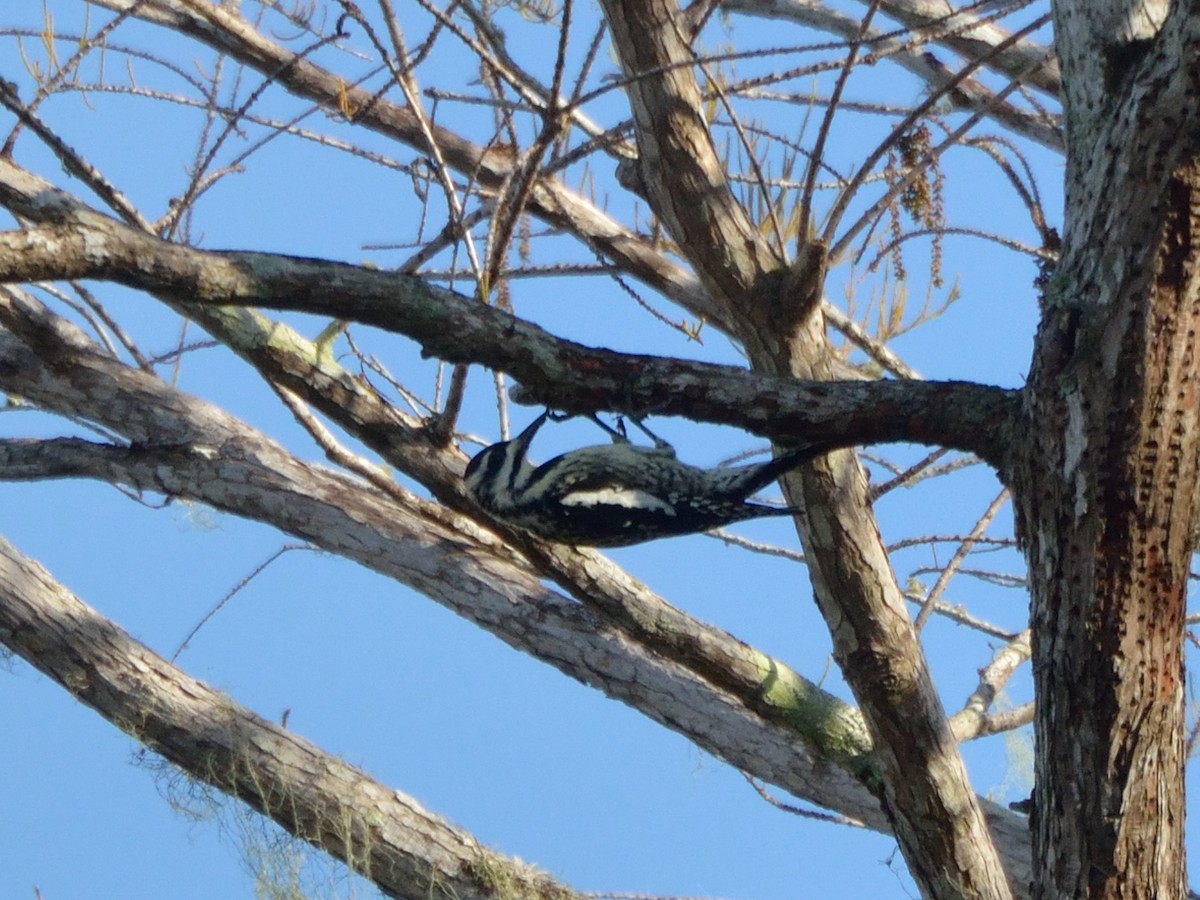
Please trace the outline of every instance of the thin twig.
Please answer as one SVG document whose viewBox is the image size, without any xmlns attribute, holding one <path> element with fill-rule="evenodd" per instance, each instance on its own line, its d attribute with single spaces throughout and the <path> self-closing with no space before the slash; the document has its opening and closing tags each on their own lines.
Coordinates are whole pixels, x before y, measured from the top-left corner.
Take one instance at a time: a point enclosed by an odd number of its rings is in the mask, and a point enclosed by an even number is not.
<svg viewBox="0 0 1200 900">
<path fill-rule="evenodd" d="M 942 90 L 932 93 L 895 127 L 860 166 L 847 189 L 837 200 L 828 214 L 822 240 L 830 247 L 830 261 L 836 260 L 848 242 L 877 214 L 875 210 L 881 203 L 884 207 L 919 174 L 920 167 L 916 166 L 878 203 L 864 214 L 859 219 L 835 245 L 833 236 L 860 183 L 884 155 L 912 125 L 934 107 L 942 95 L 950 92 L 993 57 L 1042 26 L 1049 19 L 1048 15 L 1041 17 L 997 46 L 985 57 L 971 61 L 952 78 Z M 935 158 L 970 128 L 994 105 L 1001 101 L 1019 86 L 1020 80 L 1014 78 L 1004 89 L 990 98 L 987 105 L 980 109 L 940 145 L 928 154 L 929 159 Z"/>
<path fill-rule="evenodd" d="M 800 200 L 801 218 L 797 240 L 803 243 L 809 241 L 818 162 L 824 156 L 824 148 L 830 133 L 839 102 L 857 58 L 861 42 L 866 36 L 880 0 L 871 0 L 855 38 L 852 42 L 828 103 L 818 130 L 815 144 L 807 165 L 804 188 Z"/>
<path fill-rule="evenodd" d="M 759 795 L 763 799 L 776 808 L 788 813 L 802 817 L 835 824 L 861 828 L 866 827 L 864 823 L 854 818 L 801 808 L 781 801 L 770 794 L 759 780 L 743 771 L 743 776 Z"/>
<path fill-rule="evenodd" d="M 282 556 L 291 551 L 300 550 L 316 551 L 318 548 L 308 544 L 285 544 L 275 551 L 265 560 L 256 566 L 229 591 L 210 609 L 206 612 L 187 634 L 170 657 L 170 661 L 174 663 L 183 651 L 189 647 L 191 641 L 202 628 L 237 594 L 249 585 L 251 581 Z"/>
<path fill-rule="evenodd" d="M 964 560 L 974 547 L 976 540 L 980 537 L 1009 498 L 1009 489 L 1003 488 L 982 515 L 970 533 L 963 541 L 922 604 L 922 607 L 914 621 L 914 628 L 919 632 L 923 627 L 935 605 Z"/>
<path fill-rule="evenodd" d="M 946 448 L 936 448 L 916 463 L 901 472 L 890 480 L 879 485 L 872 485 L 870 489 L 870 499 L 873 503 L 882 495 L 897 488 L 909 485 L 913 482 L 929 467 L 948 452 Z"/>
<path fill-rule="evenodd" d="M 0 78 L 0 104 L 9 110 L 45 144 L 58 158 L 66 171 L 80 179 L 126 222 L 148 232 L 151 227 L 125 195 L 112 184 L 100 171 L 64 141 L 21 101 L 14 90 L 4 80 Z"/>
</svg>

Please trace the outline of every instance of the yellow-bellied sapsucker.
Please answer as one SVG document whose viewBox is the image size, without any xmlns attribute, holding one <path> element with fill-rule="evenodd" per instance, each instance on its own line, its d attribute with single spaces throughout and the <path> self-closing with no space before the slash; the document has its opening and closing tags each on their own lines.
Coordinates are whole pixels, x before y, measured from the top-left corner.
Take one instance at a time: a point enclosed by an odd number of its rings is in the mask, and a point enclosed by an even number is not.
<svg viewBox="0 0 1200 900">
<path fill-rule="evenodd" d="M 814 443 L 789 450 L 781 456 L 761 464 L 703 469 L 679 462 L 672 447 L 640 426 L 656 442 L 654 447 L 637 446 L 612 429 L 613 444 L 586 447 L 565 453 L 535 468 L 526 458 L 530 442 L 549 414 L 543 413 L 516 438 L 487 446 L 470 461 L 465 472 L 465 484 L 479 505 L 502 521 L 554 541 L 587 546 L 619 546 L 702 531 L 751 518 L 797 513 L 796 509 L 749 502 L 747 498 L 790 469 L 834 447 L 827 443 Z"/>
</svg>

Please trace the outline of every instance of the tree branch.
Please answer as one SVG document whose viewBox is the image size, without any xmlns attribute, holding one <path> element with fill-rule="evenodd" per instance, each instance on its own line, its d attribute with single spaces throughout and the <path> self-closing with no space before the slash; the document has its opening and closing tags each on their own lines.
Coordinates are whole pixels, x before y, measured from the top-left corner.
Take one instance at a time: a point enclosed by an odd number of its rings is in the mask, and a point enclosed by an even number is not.
<svg viewBox="0 0 1200 900">
<path fill-rule="evenodd" d="M 555 547 L 572 565 L 554 558 L 560 573 L 583 572 L 575 591 L 592 602 L 587 608 L 546 589 L 521 559 L 463 520 L 418 499 L 390 497 L 291 458 L 282 449 L 210 405 L 172 390 L 154 377 L 80 345 L 87 339 L 38 332 L 38 323 L 25 318 L 21 342 L 0 331 L 0 386 L 53 410 L 105 422 L 138 442 L 134 447 L 100 445 L 81 440 L 10 441 L 0 444 L 0 478 L 94 477 L 195 500 L 268 523 L 411 586 L 524 651 L 642 711 L 721 758 L 798 796 L 885 830 L 883 816 L 862 784 L 866 746 L 857 714 L 776 661 L 669 606 L 593 552 Z M 998 807 L 988 812 L 1014 873 L 1028 872 L 1027 833 L 1023 820 Z M 25 341 L 33 342 L 61 364 L 50 372 Z"/>
<path fill-rule="evenodd" d="M 247 305 L 324 314 L 399 332 L 421 343 L 427 353 L 452 362 L 477 362 L 512 374 L 522 382 L 524 399 L 568 411 L 608 410 L 675 415 L 736 426 L 784 443 L 817 435 L 848 446 L 893 441 L 928 443 L 972 452 L 1002 471 L 1016 392 L 963 382 L 807 382 L 754 374 L 738 368 L 595 349 L 554 337 L 536 325 L 412 276 L 311 259 L 247 252 L 206 252 L 166 242 L 92 211 L 64 213 L 66 201 L 41 208 L 10 190 L 9 163 L 0 160 L 0 201 L 15 211 L 71 224 L 0 233 L 0 281 L 13 282 L 75 278 L 110 280 L 163 296 L 181 305 Z M 36 200 L 45 204 L 48 188 Z"/>
<path fill-rule="evenodd" d="M 856 713 L 782 664 L 671 607 L 626 575 L 617 591 L 600 555 L 561 547 L 563 554 L 580 556 L 590 577 L 578 590 L 592 601 L 586 607 L 542 586 L 539 572 L 500 541 L 448 510 L 412 496 L 389 496 L 294 458 L 278 445 L 211 405 L 174 390 L 153 377 L 76 345 L 69 354 L 27 323 L 25 337 L 56 359 L 75 359 L 51 372 L 27 344 L 0 330 L 0 387 L 53 410 L 103 422 L 135 441 L 128 447 L 74 440 L 0 442 L 0 479 L 86 476 L 191 500 L 264 522 L 410 586 L 523 651 L 679 730 L 710 752 L 785 789 L 881 828 L 884 823 L 869 793 L 857 779 L 869 776 L 868 744 Z"/>
<path fill-rule="evenodd" d="M 230 56 L 277 82 L 294 95 L 309 98 L 333 113 L 344 108 L 356 110 L 353 122 L 424 152 L 427 141 L 413 112 L 365 89 L 346 86 L 344 79 L 267 39 L 228 6 L 217 6 L 204 0 L 190 0 L 185 4 L 169 4 L 144 0 L 97 0 L 99 5 L 118 12 L 125 12 L 191 37 Z M 627 229 L 583 197 L 553 179 L 540 178 L 530 199 L 530 210 L 545 221 L 578 236 L 584 243 L 697 316 L 723 328 L 728 323 L 692 275 L 669 259 L 649 239 Z M 487 149 L 442 126 L 432 125 L 432 133 L 446 163 L 488 190 L 500 190 L 514 172 L 512 155 Z"/>
<path fill-rule="evenodd" d="M 379 782 L 303 738 L 265 720 L 172 665 L 70 593 L 40 566 L 0 539 L 0 641 L 114 725 L 191 775 L 242 801 L 376 883 L 389 896 L 419 900 L 444 892 L 463 898 L 491 898 L 502 883 L 508 896 L 535 899 L 578 897 L 574 891 L 520 861 L 488 850 L 467 832 L 453 827 L 407 796 Z"/>
<path fill-rule="evenodd" d="M 799 523 L 816 599 L 834 640 L 834 655 L 861 706 L 880 758 L 886 808 L 910 871 L 924 895 L 937 898 L 1008 897 L 1018 883 L 1006 873 L 969 780 L 871 512 L 863 472 L 851 453 L 833 452 L 790 474 L 784 481 L 789 501 L 810 511 Z M 716 300 L 726 306 L 754 369 L 773 374 L 826 381 L 832 377 L 833 361 L 819 309 L 826 273 L 826 246 L 800 233 L 797 259 L 788 265 L 765 244 L 733 195 L 703 113 L 687 47 L 680 34 L 680 12 L 674 0 L 602 0 L 624 72 L 640 76 L 628 85 L 641 159 L 641 173 L 654 209 Z"/>
<path fill-rule="evenodd" d="M 1027 39 L 996 54 L 994 48 L 1010 37 L 1007 31 L 995 25 L 982 23 L 973 14 L 960 10 L 948 13 L 945 5 L 935 7 L 929 0 L 886 0 L 879 5 L 882 11 L 910 26 L 913 33 L 885 39 L 875 31 L 867 32 L 871 59 L 885 58 L 926 81 L 935 93 L 949 90 L 953 76 L 943 64 L 922 49 L 932 43 L 948 47 L 968 60 L 986 58 L 988 67 L 1056 96 L 1061 86 L 1056 66 L 1047 49 Z M 998 99 L 990 88 L 973 79 L 967 87 L 944 94 L 950 103 L 968 110 L 984 110 L 989 118 L 1059 153 L 1064 147 L 1061 127 L 1056 118 L 1022 109 Z M 858 37 L 861 18 L 800 0 L 726 0 L 721 9 L 755 17 L 783 19 L 800 23 L 850 39 Z"/>
</svg>

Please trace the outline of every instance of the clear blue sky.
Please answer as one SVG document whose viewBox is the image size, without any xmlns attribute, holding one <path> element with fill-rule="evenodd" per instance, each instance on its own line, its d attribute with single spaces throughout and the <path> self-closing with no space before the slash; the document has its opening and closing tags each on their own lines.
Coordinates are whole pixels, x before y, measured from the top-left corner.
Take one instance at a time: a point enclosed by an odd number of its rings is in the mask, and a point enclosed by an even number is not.
<svg viewBox="0 0 1200 900">
<path fill-rule="evenodd" d="M 290 710 L 289 727 L 458 823 L 492 846 L 537 864 L 580 890 L 788 900 L 799 897 L 907 897 L 915 893 L 891 838 L 797 818 L 765 805 L 738 773 L 638 714 L 514 650 L 406 589 L 329 555 L 295 551 L 278 561 L 221 609 L 179 658 L 180 665 L 271 720 Z M 154 770 L 139 762 L 138 746 L 20 661 L 12 661 L 0 691 L 6 761 L 0 772 L 6 812 L 0 831 L 0 898 L 32 897 L 36 885 L 47 900 L 250 897 L 255 890 L 235 837 L 237 815 L 193 821 L 167 804 Z M 160 510 L 139 506 L 105 484 L 59 482 L 0 486 L 0 533 L 98 609 L 166 657 L 229 590 L 289 538 L 263 526 L 178 502 Z M 415 214 L 407 178 L 296 140 L 279 140 L 203 200 L 194 227 L 204 247 L 258 249 L 392 265 L 405 254 L 367 252 L 363 245 L 412 240 Z M 829 641 L 802 568 L 696 536 L 620 551 L 616 557 L 673 603 L 778 656 L 812 679 L 826 674 Z M 962 239 L 946 248 L 946 281 L 960 277 L 961 300 L 939 320 L 897 341 L 895 348 L 925 376 L 1019 385 L 1029 357 L 1036 311 L 1031 262 L 980 240 Z M 154 217 L 182 185 L 198 114 L 139 99 L 94 93 L 56 97 L 42 109 L 46 119 Z M 661 327 L 605 279 L 519 281 L 512 286 L 518 310 L 562 334 L 612 348 L 736 361 L 734 350 L 713 332 L 702 348 Z M 308 459 L 321 456 L 250 370 L 222 350 L 188 356 L 179 383 L 282 439 Z M 888 541 L 916 534 L 965 532 L 998 488 L 989 474 L 978 471 L 883 499 L 877 512 Z M 981 155 L 962 154 L 951 164 L 947 200 L 952 222 L 1034 238 Z M 957 710 L 995 645 L 936 618 L 925 635 L 946 704 Z M 966 749 L 975 785 L 1005 803 L 1026 793 L 1028 733 L 1007 746 L 999 740 Z M 146 297 L 101 287 L 112 310 L 154 352 L 171 347 L 178 326 Z M 708 465 L 753 443 L 747 436 L 664 422 L 660 427 L 689 461 Z M 947 597 L 1011 628 L 1023 622 L 1027 597 L 960 578 Z M 371 338 L 370 347 L 397 374 L 428 392 L 430 367 L 405 340 Z M 183 64 L 211 66 L 212 54 L 137 25 L 119 33 L 119 42 L 151 47 Z M 850 82 L 860 100 L 879 83 L 911 102 L 921 89 L 883 64 Z M 495 436 L 486 378 L 476 373 L 464 427 Z M 0 416 L 0 435 L 57 434 L 69 426 L 26 412 Z M 16 159 L 70 190 L 78 186 L 26 135 Z M 1057 219 L 1060 159 L 1034 149 L 1049 214 Z M 0 11 L 0 27 L 42 28 L 41 4 L 19 2 Z M 860 155 L 879 125 L 867 120 L 839 131 L 835 152 Z M 0 76 L 29 87 L 12 35 L 0 33 Z M 58 29 L 77 33 L 84 4 L 57 0 L 48 4 Z M 743 534 L 796 547 L 786 522 L 743 526 Z M 933 558 L 923 549 L 896 558 L 900 577 Z M 514 54 L 547 35 L 511 26 Z M 125 61 L 113 53 L 106 61 L 110 81 L 123 84 Z M 561 432 L 538 444 L 541 457 L 579 433 Z M 920 448 L 875 448 L 903 462 L 920 458 Z M 368 896 L 368 886 L 339 883 L 340 896 Z M 24 53 L 44 65 L 44 49 L 27 37 Z M 1014 681 L 1014 700 L 1027 699 L 1028 677 Z M 1011 557 L 978 563 L 1019 572 Z M 324 322 L 293 318 L 312 337 Z M 297 108 L 268 97 L 261 112 Z M 163 83 L 139 62 L 139 83 Z M 400 159 L 409 152 L 371 140 Z M 312 126 L 337 131 L 323 115 Z M 108 14 L 92 11 L 92 28 Z M 1005 515 L 991 533 L 1005 534 Z"/>
</svg>

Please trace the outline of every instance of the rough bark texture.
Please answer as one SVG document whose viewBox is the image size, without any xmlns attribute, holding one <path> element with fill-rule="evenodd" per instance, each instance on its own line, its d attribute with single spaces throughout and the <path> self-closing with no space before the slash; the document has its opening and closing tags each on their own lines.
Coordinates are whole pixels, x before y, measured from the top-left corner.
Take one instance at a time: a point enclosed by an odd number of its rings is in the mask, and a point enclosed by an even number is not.
<svg viewBox="0 0 1200 900">
<path fill-rule="evenodd" d="M 1034 894 L 1039 897 L 1183 897 L 1187 886 L 1183 855 L 1183 616 L 1200 477 L 1200 392 L 1196 356 L 1200 317 L 1197 241 L 1200 236 L 1200 170 L 1195 162 L 1197 99 L 1195 12 L 1178 3 L 1169 19 L 1161 5 L 1130 9 L 1104 4 L 1059 2 L 1056 11 L 1068 122 L 1067 212 L 1062 261 L 1048 291 L 1026 398 L 1030 440 L 1016 452 L 1015 488 L 1032 583 L 1034 672 L 1037 692 L 1037 791 L 1034 815 L 1035 857 L 1040 863 Z"/>
<path fill-rule="evenodd" d="M 1133 897 L 1138 896 L 1183 897 L 1186 883 L 1183 859 L 1183 620 L 1200 474 L 1200 388 L 1196 373 L 1196 336 L 1200 329 L 1200 285 L 1196 280 L 1195 241 L 1200 223 L 1200 181 L 1192 172 L 1182 173 L 1169 189 L 1164 236 L 1149 297 L 1127 306 L 1115 320 L 1094 314 L 1081 326 L 1073 352 L 1043 354 L 1033 383 L 1030 430 L 1039 437 L 1020 477 L 1023 529 L 1033 577 L 1033 641 L 1038 704 L 1038 784 L 1034 818 L 1036 843 L 1044 864 L 1036 895 L 1046 897 Z"/>
</svg>

